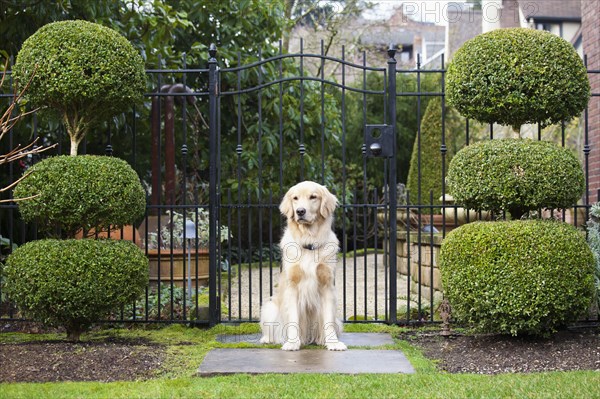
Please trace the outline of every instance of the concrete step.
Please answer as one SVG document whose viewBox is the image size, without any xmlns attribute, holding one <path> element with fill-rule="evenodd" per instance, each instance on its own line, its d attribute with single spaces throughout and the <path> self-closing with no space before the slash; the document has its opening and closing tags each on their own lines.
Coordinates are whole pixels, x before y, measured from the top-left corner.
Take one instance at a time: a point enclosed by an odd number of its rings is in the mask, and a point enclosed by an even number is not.
<svg viewBox="0 0 600 399">
<path fill-rule="evenodd" d="M 203 376 L 225 375 L 243 373 L 252 374 L 275 373 L 285 374 L 296 373 L 313 373 L 326 374 L 330 373 L 349 374 L 399 374 L 412 374 L 416 371 L 400 350 L 368 350 L 360 349 L 337 352 L 320 349 L 304 349 L 299 351 L 289 352 L 278 349 L 254 348 L 242 349 L 222 348 L 212 350 L 208 353 L 199 368 L 198 375 Z"/>
<path fill-rule="evenodd" d="M 393 345 L 394 341 L 390 334 L 380 333 L 342 333 L 339 339 L 351 349 L 342 352 L 329 351 L 323 348 L 303 348 L 299 351 L 289 352 L 278 349 L 258 348 L 221 348 L 212 350 L 207 354 L 198 371 L 198 375 L 203 376 L 224 375 L 242 373 L 256 374 L 269 373 L 329 373 L 352 374 L 372 373 L 411 374 L 416 371 L 401 351 L 395 350 L 365 349 L 352 349 L 358 347 L 380 347 L 384 345 Z M 247 334 L 243 335 L 217 335 L 217 341 L 224 343 L 247 343 L 259 345 L 260 334 Z"/>
</svg>

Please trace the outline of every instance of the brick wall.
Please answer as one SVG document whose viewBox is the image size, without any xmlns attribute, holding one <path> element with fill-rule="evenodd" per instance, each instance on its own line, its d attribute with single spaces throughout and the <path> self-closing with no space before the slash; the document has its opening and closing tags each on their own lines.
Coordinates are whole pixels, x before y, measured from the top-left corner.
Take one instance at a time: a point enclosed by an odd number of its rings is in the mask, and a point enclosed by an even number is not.
<svg viewBox="0 0 600 399">
<path fill-rule="evenodd" d="M 596 0 L 581 0 L 582 14 L 582 24 L 583 46 L 584 52 L 587 56 L 587 64 L 588 70 L 600 70 L 600 26 L 599 22 L 600 14 L 600 1 Z M 600 188 L 600 97 L 592 97 L 589 103 L 588 110 L 588 114 L 589 138 L 588 142 L 590 146 L 589 166 L 590 200 L 594 202 L 598 200 L 597 193 Z M 592 89 L 592 93 L 596 93 L 600 94 L 600 74 L 590 74 L 590 81 Z"/>
</svg>

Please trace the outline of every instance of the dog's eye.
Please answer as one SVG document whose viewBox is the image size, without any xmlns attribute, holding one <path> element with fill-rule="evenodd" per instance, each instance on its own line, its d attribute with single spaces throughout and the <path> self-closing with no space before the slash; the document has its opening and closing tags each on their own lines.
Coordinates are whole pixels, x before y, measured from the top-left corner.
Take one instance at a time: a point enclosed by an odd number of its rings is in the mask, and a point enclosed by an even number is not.
<svg viewBox="0 0 600 399">
<path fill-rule="evenodd" d="M 317 199 L 317 196 L 314 194 L 313 194 L 308 197 L 312 200 Z"/>
<path fill-rule="evenodd" d="M 294 200 L 298 200 L 298 196 L 294 196 L 293 199 Z"/>
</svg>

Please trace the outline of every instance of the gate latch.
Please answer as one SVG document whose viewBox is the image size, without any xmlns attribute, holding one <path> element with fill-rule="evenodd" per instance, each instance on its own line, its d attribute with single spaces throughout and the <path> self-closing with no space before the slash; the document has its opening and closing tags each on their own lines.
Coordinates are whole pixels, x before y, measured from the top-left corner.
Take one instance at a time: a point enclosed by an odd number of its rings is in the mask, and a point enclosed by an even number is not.
<svg viewBox="0 0 600 399">
<path fill-rule="evenodd" d="M 394 147 L 393 126 L 387 125 L 366 125 L 366 135 L 365 139 L 366 153 L 367 157 L 379 157 L 388 158 L 393 156 L 394 152 Z"/>
</svg>

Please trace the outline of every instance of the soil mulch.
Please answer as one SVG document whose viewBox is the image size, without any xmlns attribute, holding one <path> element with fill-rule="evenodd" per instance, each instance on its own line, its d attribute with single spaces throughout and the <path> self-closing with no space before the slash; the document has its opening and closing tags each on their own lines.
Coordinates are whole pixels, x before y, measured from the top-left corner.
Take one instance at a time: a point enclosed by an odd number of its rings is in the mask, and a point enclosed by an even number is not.
<svg viewBox="0 0 600 399">
<path fill-rule="evenodd" d="M 600 329 L 586 329 L 561 331 L 547 339 L 528 337 L 516 337 L 492 335 L 452 335 L 446 338 L 437 333 L 431 334 L 423 333 L 409 334 L 398 337 L 407 340 L 421 349 L 427 358 L 437 360 L 439 369 L 452 373 L 472 373 L 485 374 L 542 372 L 576 370 L 593 370 L 600 371 Z"/>
<path fill-rule="evenodd" d="M 600 328 L 561 331 L 548 339 L 513 337 L 490 335 L 465 335 L 455 334 L 445 338 L 438 333 L 415 329 L 398 337 L 413 344 L 422 350 L 426 357 L 438 361 L 438 369 L 453 373 L 470 373 L 491 374 L 521 372 L 538 372 L 568 370 L 600 370 Z M 155 377 L 163 372 L 162 365 L 165 355 L 165 347 L 142 340 L 123 340 L 107 339 L 99 342 L 72 343 L 61 341 L 46 341 L 0 344 L 0 382 L 98 381 L 139 380 Z"/>
<path fill-rule="evenodd" d="M 0 344 L 0 382 L 41 382 L 64 381 L 100 381 L 104 382 L 126 380 L 148 379 L 155 375 L 160 369 L 164 356 L 164 350 L 160 346 L 137 342 L 96 342 L 75 343 L 55 341 L 43 341 L 15 344 Z"/>
</svg>

